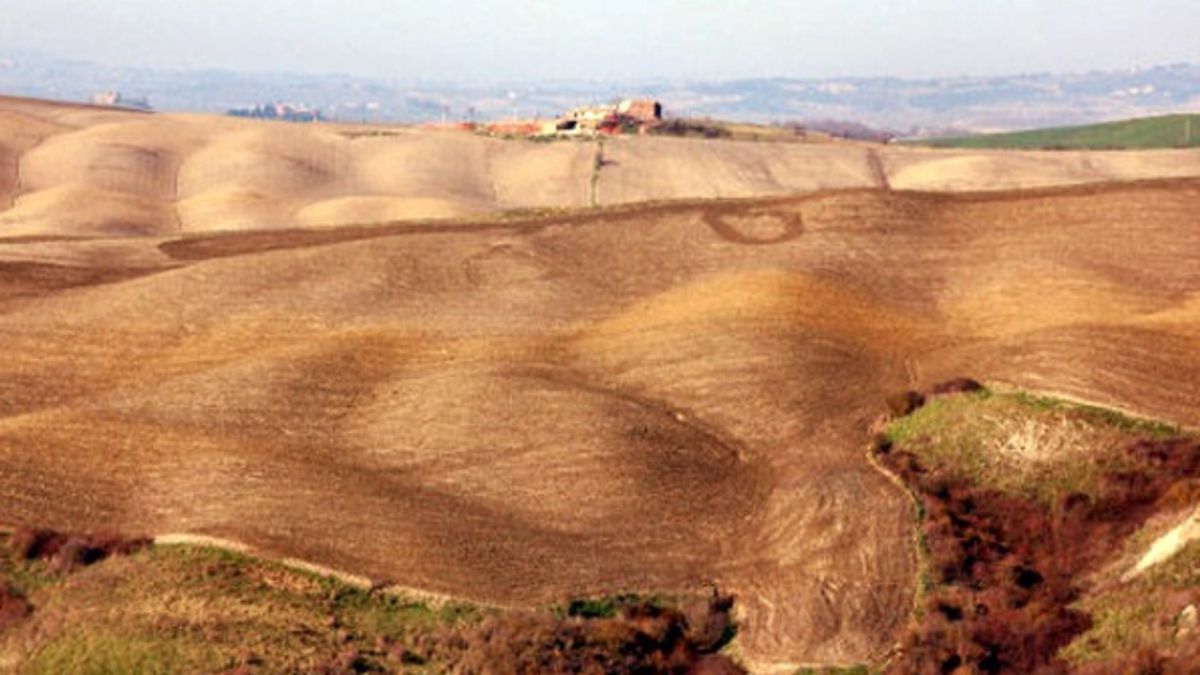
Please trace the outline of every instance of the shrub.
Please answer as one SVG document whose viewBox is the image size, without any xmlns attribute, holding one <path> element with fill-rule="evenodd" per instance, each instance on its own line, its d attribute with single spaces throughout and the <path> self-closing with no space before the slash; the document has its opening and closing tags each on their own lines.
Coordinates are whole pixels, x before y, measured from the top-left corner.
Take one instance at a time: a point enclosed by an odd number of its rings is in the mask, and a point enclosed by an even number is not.
<svg viewBox="0 0 1200 675">
<path fill-rule="evenodd" d="M 20 621 L 30 614 L 32 609 L 22 594 L 8 584 L 0 583 L 0 633 L 4 632 L 6 628 Z"/>
<path fill-rule="evenodd" d="M 71 535 L 52 530 L 23 527 L 16 530 L 9 541 L 11 552 L 19 559 L 27 561 L 40 560 L 48 561 L 51 572 L 67 573 L 79 568 L 91 565 L 113 555 L 126 555 L 148 546 L 152 541 L 147 538 L 128 538 L 112 533 L 102 533 L 87 535 Z"/>
<path fill-rule="evenodd" d="M 941 395 L 957 393 L 967 393 L 983 391 L 984 389 L 983 385 L 977 381 L 966 377 L 959 377 L 933 386 L 931 390 L 932 394 L 937 395 Z"/>
<path fill-rule="evenodd" d="M 919 409 L 925 404 L 926 399 L 923 393 L 915 391 L 906 391 L 890 396 L 885 400 L 890 413 L 894 417 L 903 417 L 909 415 Z"/>
<path fill-rule="evenodd" d="M 724 126 L 712 121 L 674 118 L 648 128 L 650 134 L 683 137 L 700 137 L 708 139 L 728 138 L 732 137 L 732 132 Z"/>
<path fill-rule="evenodd" d="M 585 612 L 563 616 L 518 612 L 491 616 L 475 627 L 449 629 L 425 640 L 423 659 L 453 664 L 453 673 L 573 673 L 577 672 L 704 673 L 719 675 L 746 672 L 726 657 L 715 652 L 727 642 L 732 633 L 732 597 L 715 594 L 711 600 L 678 611 L 645 601 L 621 607 L 616 616 L 584 616 Z"/>
</svg>

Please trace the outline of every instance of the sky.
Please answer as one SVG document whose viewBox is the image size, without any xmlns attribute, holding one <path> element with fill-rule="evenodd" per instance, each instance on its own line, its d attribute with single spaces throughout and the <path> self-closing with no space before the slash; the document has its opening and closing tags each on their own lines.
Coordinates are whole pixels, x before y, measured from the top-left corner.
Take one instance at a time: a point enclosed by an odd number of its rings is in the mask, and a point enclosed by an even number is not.
<svg viewBox="0 0 1200 675">
<path fill-rule="evenodd" d="M 31 51 L 116 65 L 164 68 L 345 74 L 399 80 L 511 81 L 515 80 L 676 78 L 683 79 L 870 76 L 929 77 L 1120 69 L 1183 62 L 1200 63 L 1200 0 L 641 0 L 86 0 L 0 0 L 0 49 Z"/>
</svg>

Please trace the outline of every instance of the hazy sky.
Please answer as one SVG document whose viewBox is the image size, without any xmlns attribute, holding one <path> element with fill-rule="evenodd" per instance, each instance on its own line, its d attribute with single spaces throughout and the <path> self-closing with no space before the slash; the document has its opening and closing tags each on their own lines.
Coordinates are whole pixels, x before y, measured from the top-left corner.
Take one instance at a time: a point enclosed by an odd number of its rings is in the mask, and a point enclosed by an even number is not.
<svg viewBox="0 0 1200 675">
<path fill-rule="evenodd" d="M 554 0 L 87 0 L 0 0 L 0 49 L 31 49 L 118 65 L 339 73 L 407 79 L 496 80 L 562 78 L 632 79 L 657 76 L 710 79 L 767 76 L 820 77 L 846 75 L 930 76 L 1124 68 L 1182 61 L 1200 62 L 1200 0 Z"/>
</svg>

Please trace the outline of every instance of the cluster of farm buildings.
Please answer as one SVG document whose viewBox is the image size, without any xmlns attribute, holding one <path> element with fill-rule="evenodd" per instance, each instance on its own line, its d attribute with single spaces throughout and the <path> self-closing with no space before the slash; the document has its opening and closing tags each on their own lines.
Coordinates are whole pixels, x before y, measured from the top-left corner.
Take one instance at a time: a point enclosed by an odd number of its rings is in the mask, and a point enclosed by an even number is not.
<svg viewBox="0 0 1200 675">
<path fill-rule="evenodd" d="M 629 133 L 640 133 L 661 123 L 663 119 L 663 108 L 659 101 L 648 99 L 625 99 L 612 104 L 583 106 L 575 108 L 554 119 L 517 120 L 476 124 L 462 123 L 454 127 L 480 131 L 494 135 L 540 137 L 614 135 Z"/>
<path fill-rule="evenodd" d="M 541 133 L 545 135 L 587 135 L 600 133 L 617 134 L 631 130 L 639 131 L 660 122 L 662 118 L 662 106 L 658 101 L 643 99 L 625 99 L 616 104 L 604 106 L 586 106 L 573 109 L 560 118 L 542 125 Z"/>
<path fill-rule="evenodd" d="M 626 99 L 606 105 L 594 105 L 577 107 L 553 119 L 534 119 L 479 123 L 465 122 L 454 124 L 432 124 L 427 127 L 478 131 L 493 135 L 538 137 L 616 135 L 627 133 L 641 133 L 663 121 L 663 109 L 661 103 L 651 99 Z M 232 116 L 301 122 L 314 122 L 327 120 L 320 111 L 304 105 L 284 103 L 271 103 L 229 110 L 227 114 Z"/>
<path fill-rule="evenodd" d="M 466 122 L 450 125 L 427 125 L 433 127 L 471 130 L 496 135 L 540 137 L 615 135 L 627 133 L 642 133 L 663 121 L 663 107 L 658 100 L 632 98 L 605 105 L 593 105 L 577 107 L 553 119 L 535 119 L 480 123 Z M 303 104 L 274 102 L 230 109 L 226 114 L 237 117 L 298 122 L 319 122 L 328 120 L 319 109 Z M 147 100 L 126 97 L 114 90 L 93 94 L 92 103 L 101 106 L 151 109 Z"/>
</svg>

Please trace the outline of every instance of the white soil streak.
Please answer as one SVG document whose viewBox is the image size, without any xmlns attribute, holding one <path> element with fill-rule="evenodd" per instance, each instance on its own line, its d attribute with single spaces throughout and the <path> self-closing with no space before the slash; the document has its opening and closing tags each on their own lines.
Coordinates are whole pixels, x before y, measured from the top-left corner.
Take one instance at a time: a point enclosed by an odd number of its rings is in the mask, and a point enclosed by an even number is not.
<svg viewBox="0 0 1200 675">
<path fill-rule="evenodd" d="M 1154 542 L 1132 570 L 1122 578 L 1126 581 L 1136 577 L 1155 565 L 1168 561 L 1178 553 L 1191 542 L 1200 539 L 1200 507 L 1198 507 L 1180 524 Z"/>
</svg>

